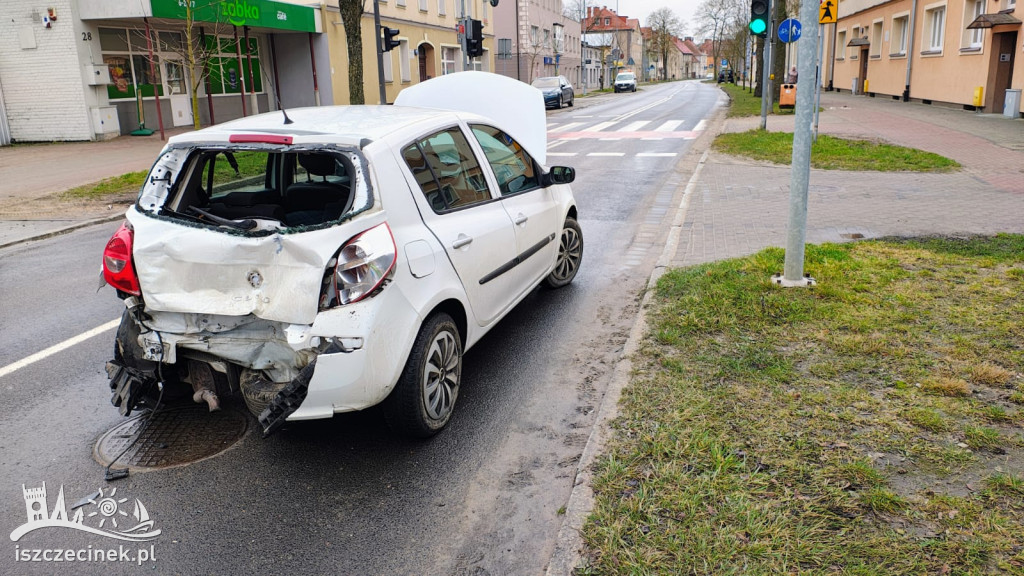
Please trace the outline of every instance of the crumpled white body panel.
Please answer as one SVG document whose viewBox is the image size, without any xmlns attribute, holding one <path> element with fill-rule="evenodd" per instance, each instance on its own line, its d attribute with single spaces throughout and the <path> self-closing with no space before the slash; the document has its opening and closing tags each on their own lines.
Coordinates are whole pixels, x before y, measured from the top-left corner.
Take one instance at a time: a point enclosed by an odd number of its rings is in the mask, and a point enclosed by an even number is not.
<svg viewBox="0 0 1024 576">
<path fill-rule="evenodd" d="M 260 237 L 249 237 L 214 229 L 197 227 L 140 213 L 133 207 L 126 214 L 134 229 L 134 261 L 147 308 L 159 311 L 237 316 L 252 314 L 263 319 L 295 324 L 312 324 L 318 313 L 318 298 L 327 264 L 344 242 L 359 232 L 384 221 L 384 213 L 362 214 L 352 221 L 325 229 Z"/>
<path fill-rule="evenodd" d="M 397 106 L 414 106 L 474 113 L 491 119 L 525 148 L 530 155 L 542 165 L 546 165 L 547 133 L 545 105 L 542 92 L 528 84 L 497 74 L 472 71 L 468 71 L 440 76 L 403 89 L 393 103 Z"/>
</svg>

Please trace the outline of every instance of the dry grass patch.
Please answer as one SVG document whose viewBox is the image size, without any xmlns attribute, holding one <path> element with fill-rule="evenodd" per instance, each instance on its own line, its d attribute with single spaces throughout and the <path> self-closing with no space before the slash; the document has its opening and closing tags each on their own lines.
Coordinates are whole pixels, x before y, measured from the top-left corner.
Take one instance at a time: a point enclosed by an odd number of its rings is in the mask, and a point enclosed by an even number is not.
<svg viewBox="0 0 1024 576">
<path fill-rule="evenodd" d="M 821 282 L 812 289 L 778 289 L 766 280 L 783 266 L 783 250 L 770 249 L 749 257 L 670 271 L 660 279 L 649 318 L 651 332 L 634 361 L 635 377 L 624 393 L 612 440 L 593 480 L 597 503 L 583 531 L 588 551 L 584 574 L 989 574 L 1024 571 L 1024 436 L 1018 403 L 1024 403 L 1024 383 L 1014 386 L 1015 375 L 1024 372 L 1024 304 L 1014 271 L 1024 266 L 1024 236 L 1002 235 L 990 238 L 897 240 L 806 247 L 806 269 Z"/>
</svg>

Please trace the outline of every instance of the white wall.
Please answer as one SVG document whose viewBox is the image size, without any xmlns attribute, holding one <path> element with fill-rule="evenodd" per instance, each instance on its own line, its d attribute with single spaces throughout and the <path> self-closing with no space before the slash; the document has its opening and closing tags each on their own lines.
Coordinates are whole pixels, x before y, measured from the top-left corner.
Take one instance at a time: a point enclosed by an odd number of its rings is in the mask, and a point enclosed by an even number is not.
<svg viewBox="0 0 1024 576">
<path fill-rule="evenodd" d="M 79 55 L 82 49 L 81 26 L 72 11 L 71 0 L 49 0 L 45 3 L 29 0 L 3 0 L 3 16 L 0 20 L 0 79 L 3 85 L 6 110 L 12 138 L 17 141 L 88 140 L 94 138 L 88 101 L 95 97 L 86 93 Z M 41 22 L 48 6 L 56 9 L 57 19 L 48 30 Z M 34 48 L 23 48 L 21 35 L 25 35 Z"/>
</svg>

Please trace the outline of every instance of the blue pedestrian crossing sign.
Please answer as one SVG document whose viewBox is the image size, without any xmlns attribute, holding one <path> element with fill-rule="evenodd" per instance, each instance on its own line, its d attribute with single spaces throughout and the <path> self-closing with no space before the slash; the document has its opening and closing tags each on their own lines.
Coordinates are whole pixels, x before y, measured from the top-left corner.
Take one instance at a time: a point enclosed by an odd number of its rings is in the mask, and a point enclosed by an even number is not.
<svg viewBox="0 0 1024 576">
<path fill-rule="evenodd" d="M 778 27 L 778 37 L 781 42 L 786 43 L 794 42 L 800 39 L 802 26 L 798 20 L 793 18 L 788 18 L 781 23 Z"/>
</svg>

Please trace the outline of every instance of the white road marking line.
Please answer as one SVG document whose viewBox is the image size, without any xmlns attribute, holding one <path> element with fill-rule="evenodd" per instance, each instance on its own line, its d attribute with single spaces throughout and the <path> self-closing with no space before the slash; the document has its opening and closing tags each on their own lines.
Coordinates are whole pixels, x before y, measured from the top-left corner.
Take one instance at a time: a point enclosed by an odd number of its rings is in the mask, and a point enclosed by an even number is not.
<svg viewBox="0 0 1024 576">
<path fill-rule="evenodd" d="M 617 131 L 626 132 L 633 132 L 638 131 L 646 125 L 650 123 L 650 121 L 637 121 L 629 124 Z"/>
<path fill-rule="evenodd" d="M 636 156 L 639 157 L 675 157 L 678 153 L 637 153 Z"/>
<path fill-rule="evenodd" d="M 572 157 L 577 155 L 577 153 L 575 152 L 570 152 L 566 153 L 548 153 L 547 156 L 550 157 Z"/>
<path fill-rule="evenodd" d="M 570 117 L 573 119 L 582 118 L 593 118 L 593 116 L 591 115 L 575 115 Z"/>
<path fill-rule="evenodd" d="M 683 123 L 683 121 L 674 120 L 670 121 L 667 121 L 653 131 L 657 132 L 670 132 L 675 130 L 679 126 Z"/>
<path fill-rule="evenodd" d="M 557 140 L 553 142 L 548 144 L 548 149 L 554 148 L 561 145 L 566 143 L 568 141 L 566 140 Z"/>
<path fill-rule="evenodd" d="M 696 126 L 692 131 L 696 132 L 701 131 L 703 131 L 706 127 L 706 120 L 702 119 Z"/>
<path fill-rule="evenodd" d="M 659 138 L 654 137 L 650 138 L 641 138 L 641 140 L 646 141 L 660 141 L 665 139 L 663 138 Z"/>
<path fill-rule="evenodd" d="M 71 347 L 100 334 L 115 328 L 120 324 L 121 319 L 116 319 L 81 334 L 80 334 L 20 360 L 0 368 L 0 378 Z"/>
<path fill-rule="evenodd" d="M 593 152 L 586 155 L 589 157 L 621 157 L 626 154 L 622 152 Z"/>
<path fill-rule="evenodd" d="M 554 129 L 548 130 L 549 133 L 553 133 L 564 132 L 576 127 L 580 126 L 584 124 L 584 122 L 571 122 L 564 125 L 562 125 Z"/>
<path fill-rule="evenodd" d="M 590 127 L 585 131 L 590 132 L 602 131 L 605 129 L 617 123 L 611 120 L 610 122 L 603 122 Z"/>
<path fill-rule="evenodd" d="M 623 139 L 619 138 L 600 138 L 597 140 L 602 141 L 608 142 L 613 141 L 619 141 Z"/>
</svg>

